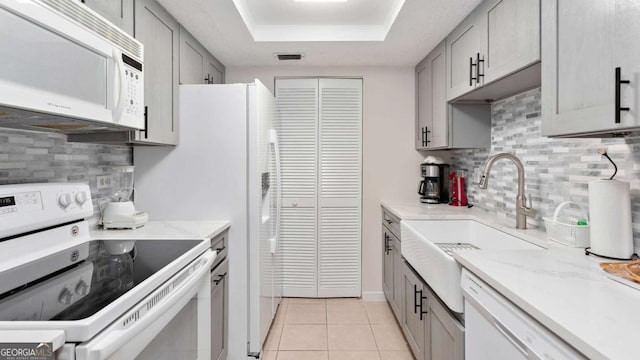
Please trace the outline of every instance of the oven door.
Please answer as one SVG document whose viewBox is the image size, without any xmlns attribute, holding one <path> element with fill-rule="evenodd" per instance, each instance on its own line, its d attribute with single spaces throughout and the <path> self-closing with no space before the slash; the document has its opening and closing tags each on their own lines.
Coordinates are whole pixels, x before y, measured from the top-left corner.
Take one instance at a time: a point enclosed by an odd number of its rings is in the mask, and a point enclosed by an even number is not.
<svg viewBox="0 0 640 360">
<path fill-rule="evenodd" d="M 91 340 L 75 347 L 76 360 L 135 359 L 193 359 L 206 360 L 210 359 L 211 320 L 210 311 L 210 280 L 209 271 L 216 257 L 215 253 L 210 250 L 178 273 L 132 309 Z"/>
</svg>

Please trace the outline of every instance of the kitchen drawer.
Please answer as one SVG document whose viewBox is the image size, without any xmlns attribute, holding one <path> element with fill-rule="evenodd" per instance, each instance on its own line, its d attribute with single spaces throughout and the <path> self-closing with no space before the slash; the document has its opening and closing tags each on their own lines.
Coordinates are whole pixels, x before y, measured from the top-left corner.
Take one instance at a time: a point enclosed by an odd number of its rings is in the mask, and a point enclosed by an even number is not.
<svg viewBox="0 0 640 360">
<path fill-rule="evenodd" d="M 214 268 L 221 262 L 226 258 L 228 250 L 228 230 L 226 230 L 212 239 L 211 240 L 212 250 L 216 251 L 217 255 L 212 268 Z"/>
<path fill-rule="evenodd" d="M 394 215 L 392 214 L 384 208 L 383 209 L 382 221 L 384 226 L 389 229 L 389 231 L 393 233 L 400 242 L 400 219 Z"/>
</svg>

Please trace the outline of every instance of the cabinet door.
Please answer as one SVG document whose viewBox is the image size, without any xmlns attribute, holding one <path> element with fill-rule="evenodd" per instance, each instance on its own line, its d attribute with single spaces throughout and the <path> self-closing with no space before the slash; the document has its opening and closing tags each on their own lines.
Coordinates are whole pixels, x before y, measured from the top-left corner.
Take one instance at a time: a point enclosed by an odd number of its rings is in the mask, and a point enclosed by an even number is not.
<svg viewBox="0 0 640 360">
<path fill-rule="evenodd" d="M 428 135 L 432 128 L 432 119 L 430 109 L 431 97 L 430 99 L 431 76 L 428 65 L 427 58 L 424 59 L 416 68 L 416 130 L 415 135 L 416 149 L 420 150 L 428 148 L 430 140 Z"/>
<path fill-rule="evenodd" d="M 483 78 L 478 76 L 478 72 L 482 73 L 484 70 L 482 64 L 478 65 L 478 58 L 483 59 L 486 40 L 483 36 L 484 31 L 483 17 L 478 15 L 478 9 L 476 9 L 461 23 L 454 30 L 446 39 L 447 91 L 447 100 L 452 100 L 478 87 L 483 85 Z"/>
<path fill-rule="evenodd" d="M 383 261 L 383 290 L 387 299 L 391 305 L 392 309 L 395 307 L 393 303 L 394 299 L 394 265 L 393 242 L 392 236 L 388 230 L 383 226 L 382 228 L 383 240 L 382 238 Z"/>
<path fill-rule="evenodd" d="M 434 360 L 464 360 L 464 329 L 460 324 L 438 300 L 432 294 L 428 300 L 429 307 L 428 310 L 429 323 L 428 338 L 428 346 L 430 355 L 427 359 Z"/>
<path fill-rule="evenodd" d="M 640 76 L 640 47 L 636 39 L 640 29 L 640 2 L 620 0 L 602 1 L 550 0 L 541 3 L 542 63 L 542 104 L 543 134 L 548 136 L 593 133 L 608 131 L 621 131 L 640 126 L 639 111 L 634 106 L 640 102 L 640 88 L 637 80 Z M 618 87 L 620 92 L 620 107 L 630 107 L 632 111 L 619 111 L 616 107 L 616 91 Z M 616 67 L 620 67 L 621 79 L 632 80 L 630 84 L 616 84 Z M 621 118 L 616 122 L 617 113 Z"/>
<path fill-rule="evenodd" d="M 136 132 L 136 142 L 175 145 L 178 140 L 178 85 L 179 63 L 179 24 L 154 0 L 135 0 L 135 36 L 144 46 L 144 69 L 145 91 L 146 124 L 145 130 Z"/>
<path fill-rule="evenodd" d="M 213 270 L 211 274 L 211 317 L 212 321 L 211 328 L 211 349 L 212 351 L 211 360 L 225 360 L 227 355 L 228 321 L 228 260 L 225 260 Z"/>
<path fill-rule="evenodd" d="M 402 265 L 403 261 L 401 255 L 401 241 L 392 234 L 392 238 L 394 239 L 392 248 L 393 262 L 393 300 L 391 303 L 392 309 L 395 313 L 397 318 L 400 319 L 403 311 L 404 296 L 403 287 L 402 289 L 403 281 L 403 271 Z"/>
<path fill-rule="evenodd" d="M 179 66 L 180 70 L 180 84 L 203 84 L 208 83 L 208 77 L 206 77 L 204 72 L 206 60 L 207 52 L 202 46 L 182 25 L 180 28 L 180 62 Z"/>
<path fill-rule="evenodd" d="M 112 23 L 129 34 L 134 35 L 134 0 L 81 0 L 81 2 L 98 13 Z"/>
<path fill-rule="evenodd" d="M 540 60 L 540 0 L 488 0 L 483 3 L 480 13 L 484 18 L 486 25 L 487 48 L 484 52 L 486 55 L 484 64 L 485 68 L 485 79 L 487 83 L 499 79 Z"/>
<path fill-rule="evenodd" d="M 446 48 L 444 40 L 431 51 L 431 52 L 416 68 L 416 149 L 446 148 L 449 144 L 448 139 L 448 130 L 449 126 L 447 109 L 446 82 L 447 75 L 446 68 Z"/>
<path fill-rule="evenodd" d="M 425 322 L 428 321 L 426 294 L 421 281 L 405 261 L 403 268 L 404 306 L 403 316 L 401 324 L 406 339 L 416 359 L 424 359 L 424 355 L 426 334 L 425 333 Z"/>
<path fill-rule="evenodd" d="M 210 78 L 208 83 L 213 84 L 224 84 L 224 79 L 225 67 L 214 57 L 209 54 L 205 60 L 205 70 L 204 68 L 205 77 Z"/>
</svg>

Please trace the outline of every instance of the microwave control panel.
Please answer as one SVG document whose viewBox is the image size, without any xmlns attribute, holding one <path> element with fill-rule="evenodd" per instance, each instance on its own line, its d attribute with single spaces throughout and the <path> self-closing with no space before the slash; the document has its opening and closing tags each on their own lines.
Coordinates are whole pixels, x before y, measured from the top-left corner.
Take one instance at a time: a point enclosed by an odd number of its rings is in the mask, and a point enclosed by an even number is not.
<svg viewBox="0 0 640 360">
<path fill-rule="evenodd" d="M 123 113 L 137 117 L 144 115 L 144 81 L 142 64 L 124 54 L 122 55 L 124 66 L 124 74 L 126 79 L 124 84 L 126 91 L 126 99 Z"/>
</svg>

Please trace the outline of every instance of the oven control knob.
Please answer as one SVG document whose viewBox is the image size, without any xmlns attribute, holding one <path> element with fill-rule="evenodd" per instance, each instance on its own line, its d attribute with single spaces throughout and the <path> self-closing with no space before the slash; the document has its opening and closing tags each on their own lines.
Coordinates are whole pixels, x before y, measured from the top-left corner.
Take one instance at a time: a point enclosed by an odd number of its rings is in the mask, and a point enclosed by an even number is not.
<svg viewBox="0 0 640 360">
<path fill-rule="evenodd" d="M 61 208 L 66 209 L 71 203 L 71 197 L 69 193 L 65 193 L 67 194 L 61 194 L 58 198 L 58 203 Z"/>
<path fill-rule="evenodd" d="M 69 305 L 71 302 L 73 294 L 66 288 L 64 288 L 59 295 L 58 299 L 59 303 L 65 305 Z"/>
<path fill-rule="evenodd" d="M 87 294 L 88 286 L 83 280 L 80 280 L 77 284 L 75 288 L 75 293 L 80 296 L 83 296 Z"/>
<path fill-rule="evenodd" d="M 87 200 L 87 196 L 85 192 L 81 191 L 81 192 L 76 193 L 75 197 L 75 201 L 78 205 L 82 206 Z"/>
</svg>

